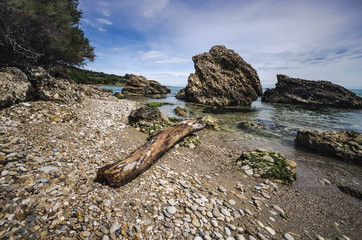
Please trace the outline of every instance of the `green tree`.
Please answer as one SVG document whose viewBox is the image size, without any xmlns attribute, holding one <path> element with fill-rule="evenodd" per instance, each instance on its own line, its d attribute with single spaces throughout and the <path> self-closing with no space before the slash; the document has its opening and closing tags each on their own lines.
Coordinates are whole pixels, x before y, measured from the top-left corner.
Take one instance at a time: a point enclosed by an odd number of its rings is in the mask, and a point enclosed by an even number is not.
<svg viewBox="0 0 362 240">
<path fill-rule="evenodd" d="M 77 9 L 78 4 L 78 0 L 0 0 L 0 66 L 32 66 L 37 65 L 50 66 L 60 64 L 70 66 L 78 66 L 82 65 L 87 61 L 93 61 L 95 57 L 94 49 L 90 44 L 89 40 L 84 36 L 84 32 L 80 29 L 80 25 L 79 21 L 83 13 Z"/>
</svg>

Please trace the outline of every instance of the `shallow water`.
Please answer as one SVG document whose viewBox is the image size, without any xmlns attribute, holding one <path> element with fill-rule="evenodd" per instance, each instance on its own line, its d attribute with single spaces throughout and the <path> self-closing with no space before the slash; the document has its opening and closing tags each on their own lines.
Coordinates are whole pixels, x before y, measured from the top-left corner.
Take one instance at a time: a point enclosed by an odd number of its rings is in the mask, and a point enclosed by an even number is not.
<svg viewBox="0 0 362 240">
<path fill-rule="evenodd" d="M 176 99 L 176 94 L 182 87 L 170 87 L 171 93 L 167 94 L 165 99 L 154 99 L 146 97 L 129 97 L 131 99 L 143 102 L 167 102 L 174 105 L 165 105 L 159 108 L 167 117 L 177 117 L 173 111 L 176 106 L 186 107 L 192 117 L 200 117 L 206 115 L 210 115 L 217 118 L 222 121 L 221 127 L 237 136 L 245 136 L 245 134 L 257 137 L 261 140 L 265 138 L 272 141 L 283 142 L 289 142 L 294 140 L 299 129 L 305 129 L 325 131 L 343 131 L 350 130 L 362 132 L 362 110 L 350 109 L 324 108 L 319 109 L 311 107 L 282 104 L 267 103 L 261 102 L 260 98 L 250 106 L 226 107 L 211 107 L 193 103 L 189 103 Z M 238 128 L 238 124 L 244 122 L 253 122 L 262 124 L 265 128 L 255 130 Z M 110 89 L 116 92 L 120 92 L 123 87 L 104 87 Z M 360 96 L 362 96 L 362 90 L 351 90 Z"/>
</svg>

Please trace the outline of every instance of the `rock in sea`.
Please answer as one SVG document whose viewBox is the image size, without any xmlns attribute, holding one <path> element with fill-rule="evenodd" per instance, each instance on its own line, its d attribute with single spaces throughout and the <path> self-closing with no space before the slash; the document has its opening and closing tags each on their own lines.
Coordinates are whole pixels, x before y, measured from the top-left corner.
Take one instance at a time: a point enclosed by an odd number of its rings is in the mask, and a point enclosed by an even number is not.
<svg viewBox="0 0 362 240">
<path fill-rule="evenodd" d="M 282 103 L 291 104 L 308 105 L 318 107 L 328 107 L 351 108 L 362 108 L 362 98 L 341 86 L 332 83 L 327 81 L 317 81 L 305 80 L 297 78 L 291 78 L 285 75 L 279 74 L 278 73 L 277 78 L 278 81 L 275 88 L 265 91 L 262 97 L 262 102 Z"/>
<path fill-rule="evenodd" d="M 259 78 L 255 69 L 241 58 L 240 55 L 224 46 L 213 46 L 209 52 L 197 55 L 192 58 L 195 68 L 195 73 L 191 73 L 188 79 L 188 85 L 178 93 L 176 97 L 183 100 L 209 105 L 223 106 L 230 105 L 249 105 L 258 98 L 262 94 L 262 90 Z"/>
</svg>

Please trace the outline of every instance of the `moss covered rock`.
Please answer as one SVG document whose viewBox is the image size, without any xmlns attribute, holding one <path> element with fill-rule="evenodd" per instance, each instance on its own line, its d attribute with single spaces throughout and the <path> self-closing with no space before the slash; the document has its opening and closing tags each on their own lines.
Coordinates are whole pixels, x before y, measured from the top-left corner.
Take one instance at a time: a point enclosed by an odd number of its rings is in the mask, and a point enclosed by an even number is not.
<svg viewBox="0 0 362 240">
<path fill-rule="evenodd" d="M 297 166 L 295 162 L 287 159 L 280 153 L 268 151 L 257 149 L 258 150 L 247 152 L 243 152 L 241 156 L 237 159 L 235 163 L 240 170 L 244 171 L 247 175 L 251 175 L 255 177 L 271 178 L 286 184 L 293 183 L 296 179 L 296 175 L 295 170 Z"/>
</svg>

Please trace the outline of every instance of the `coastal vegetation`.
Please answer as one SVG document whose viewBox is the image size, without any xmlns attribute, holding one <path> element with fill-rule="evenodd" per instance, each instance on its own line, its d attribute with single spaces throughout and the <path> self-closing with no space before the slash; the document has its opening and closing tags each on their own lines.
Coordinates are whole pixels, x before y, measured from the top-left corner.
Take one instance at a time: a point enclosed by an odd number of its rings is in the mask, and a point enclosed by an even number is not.
<svg viewBox="0 0 362 240">
<path fill-rule="evenodd" d="M 145 104 L 147 105 L 145 106 L 152 107 L 160 107 L 164 105 L 173 105 L 172 103 L 164 102 L 150 102 Z"/>
<path fill-rule="evenodd" d="M 124 86 L 127 82 L 129 77 L 129 73 L 123 76 L 112 74 L 107 74 L 102 72 L 98 72 L 94 71 L 81 69 L 77 68 L 66 68 L 66 73 L 69 78 L 77 83 L 82 84 L 94 84 L 107 85 L 111 85 Z"/>
<path fill-rule="evenodd" d="M 25 0 L 8 0 L 6 1 L 0 1 L 0 66 L 9 66 L 22 68 L 38 66 L 52 66 L 60 64 L 67 66 L 80 66 L 84 65 L 86 61 L 93 61 L 95 58 L 94 48 L 90 45 L 90 41 L 85 37 L 83 32 L 80 27 L 80 20 L 82 16 L 82 12 L 77 9 L 79 0 L 55 1 Z"/>
</svg>

